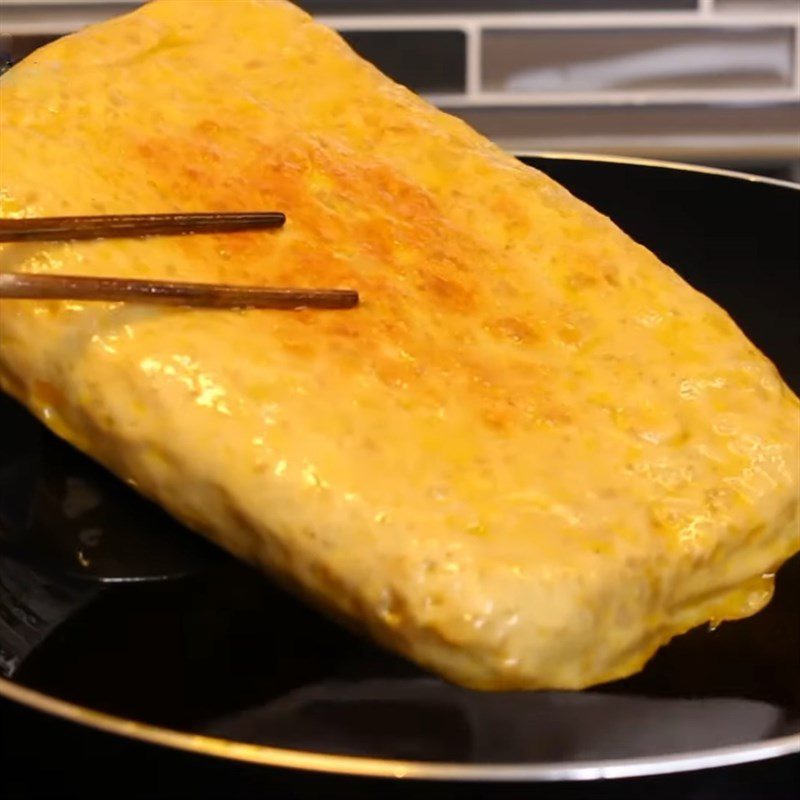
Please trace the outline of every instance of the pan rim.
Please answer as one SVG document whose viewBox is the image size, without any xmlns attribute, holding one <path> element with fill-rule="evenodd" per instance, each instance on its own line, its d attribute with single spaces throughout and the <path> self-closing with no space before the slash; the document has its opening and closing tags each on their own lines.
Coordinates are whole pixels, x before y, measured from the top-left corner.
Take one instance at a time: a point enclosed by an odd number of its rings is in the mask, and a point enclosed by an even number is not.
<svg viewBox="0 0 800 800">
<path fill-rule="evenodd" d="M 53 697 L 0 677 L 0 696 L 28 707 L 68 721 L 147 743 L 206 756 L 259 765 L 357 777 L 444 781 L 518 782 L 525 781 L 546 782 L 628 778 L 661 775 L 743 764 L 800 753 L 800 734 L 785 735 L 760 742 L 658 756 L 561 763 L 466 764 L 452 762 L 424 762 L 318 753 L 239 742 L 169 729 L 108 714 Z"/>
<path fill-rule="evenodd" d="M 584 161 L 599 163 L 617 163 L 635 166 L 641 166 L 704 174 L 721 177 L 725 177 L 743 180 L 753 183 L 763 184 L 800 191 L 800 183 L 739 171 L 687 163 L 641 157 L 629 157 L 599 154 L 565 151 L 546 151 L 532 150 L 530 151 L 515 151 L 514 155 L 519 159 L 530 158 L 543 158 L 549 160 Z"/>
</svg>

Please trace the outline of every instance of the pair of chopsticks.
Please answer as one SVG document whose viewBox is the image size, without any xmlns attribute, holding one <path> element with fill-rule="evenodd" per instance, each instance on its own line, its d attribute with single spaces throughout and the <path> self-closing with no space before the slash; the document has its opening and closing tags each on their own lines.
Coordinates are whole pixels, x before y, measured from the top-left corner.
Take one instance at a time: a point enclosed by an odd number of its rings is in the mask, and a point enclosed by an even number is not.
<svg viewBox="0 0 800 800">
<path fill-rule="evenodd" d="M 96 301 L 122 301 L 218 308 L 242 308 L 297 309 L 301 308 L 348 309 L 358 305 L 359 297 L 357 291 L 345 289 L 282 288 L 221 284 L 26 273 L 0 273 L 0 299 L 50 299 Z M 58 241 L 213 233 L 229 233 L 277 228 L 285 223 L 285 215 L 279 211 L 252 213 L 212 213 L 90 216 L 12 219 L 0 219 L 0 242 Z"/>
</svg>

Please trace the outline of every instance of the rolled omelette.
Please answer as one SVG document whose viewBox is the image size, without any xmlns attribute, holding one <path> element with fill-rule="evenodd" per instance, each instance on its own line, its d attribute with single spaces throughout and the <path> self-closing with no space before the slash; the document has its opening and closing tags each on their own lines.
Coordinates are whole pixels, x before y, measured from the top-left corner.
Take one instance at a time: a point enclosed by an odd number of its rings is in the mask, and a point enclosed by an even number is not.
<svg viewBox="0 0 800 800">
<path fill-rule="evenodd" d="M 0 82 L 0 213 L 7 218 L 81 214 L 282 210 L 289 218 L 282 231 L 1 246 L 1 270 L 287 286 L 354 288 L 363 300 L 354 311 L 195 310 L 120 303 L 8 300 L 0 302 L 0 384 L 50 427 L 187 525 L 376 641 L 462 686 L 498 690 L 584 687 L 635 673 L 668 639 L 700 624 L 752 615 L 769 601 L 775 569 L 800 547 L 798 520 L 799 405 L 778 374 L 723 311 L 608 220 L 555 183 L 389 79 L 355 55 L 336 34 L 282 0 L 157 0 L 134 12 L 49 44 L 10 70 Z"/>
</svg>

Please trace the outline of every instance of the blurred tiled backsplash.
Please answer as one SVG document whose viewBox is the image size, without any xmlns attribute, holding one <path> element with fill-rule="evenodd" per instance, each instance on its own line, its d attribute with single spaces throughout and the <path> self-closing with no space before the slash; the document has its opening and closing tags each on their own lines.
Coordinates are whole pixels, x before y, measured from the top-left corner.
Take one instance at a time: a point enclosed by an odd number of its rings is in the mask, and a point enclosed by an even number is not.
<svg viewBox="0 0 800 800">
<path fill-rule="evenodd" d="M 356 50 L 401 82 L 462 117 L 506 147 L 517 150 L 536 149 L 586 151 L 684 159 L 800 175 L 800 0 L 305 0 L 298 3 L 339 30 Z M 50 39 L 140 4 L 134 0 L 0 0 L 0 55 L 15 61 Z M 194 0 L 198 2 L 236 3 L 242 0 Z"/>
<path fill-rule="evenodd" d="M 607 31 L 603 29 L 507 30 L 484 30 L 482 46 L 482 88 L 492 92 L 551 93 L 567 94 L 609 90 L 661 92 L 665 90 L 686 91 L 737 88 L 744 90 L 791 87 L 794 83 L 794 32 L 789 28 L 719 28 L 713 27 L 667 28 L 657 30 L 640 28 Z M 581 56 L 565 63 L 567 53 Z"/>
</svg>

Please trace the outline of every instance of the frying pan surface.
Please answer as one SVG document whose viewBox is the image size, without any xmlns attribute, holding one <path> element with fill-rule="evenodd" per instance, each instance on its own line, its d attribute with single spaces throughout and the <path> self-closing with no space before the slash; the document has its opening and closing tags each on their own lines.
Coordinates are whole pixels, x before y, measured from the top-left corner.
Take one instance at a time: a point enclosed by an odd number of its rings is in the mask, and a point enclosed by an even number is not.
<svg viewBox="0 0 800 800">
<path fill-rule="evenodd" d="M 218 552 L 199 571 L 175 581 L 114 586 L 80 607 L 30 656 L 10 680 L 0 680 L 0 694 L 39 709 L 111 732 L 217 757 L 339 773 L 465 780 L 542 780 L 585 779 L 654 774 L 734 764 L 800 751 L 800 561 L 796 557 L 779 572 L 775 600 L 757 616 L 711 630 L 697 629 L 669 643 L 637 676 L 583 692 L 477 693 L 450 686 L 339 628 L 271 585 L 267 579 Z M 729 311 L 746 333 L 776 364 L 795 392 L 800 391 L 800 186 L 737 174 L 647 161 L 541 154 L 521 157 L 600 210 Z M 40 429 L 31 436 L 29 450 L 48 455 L 67 447 Z M 0 428 L 10 425 L 10 405 L 0 405 Z"/>
</svg>

